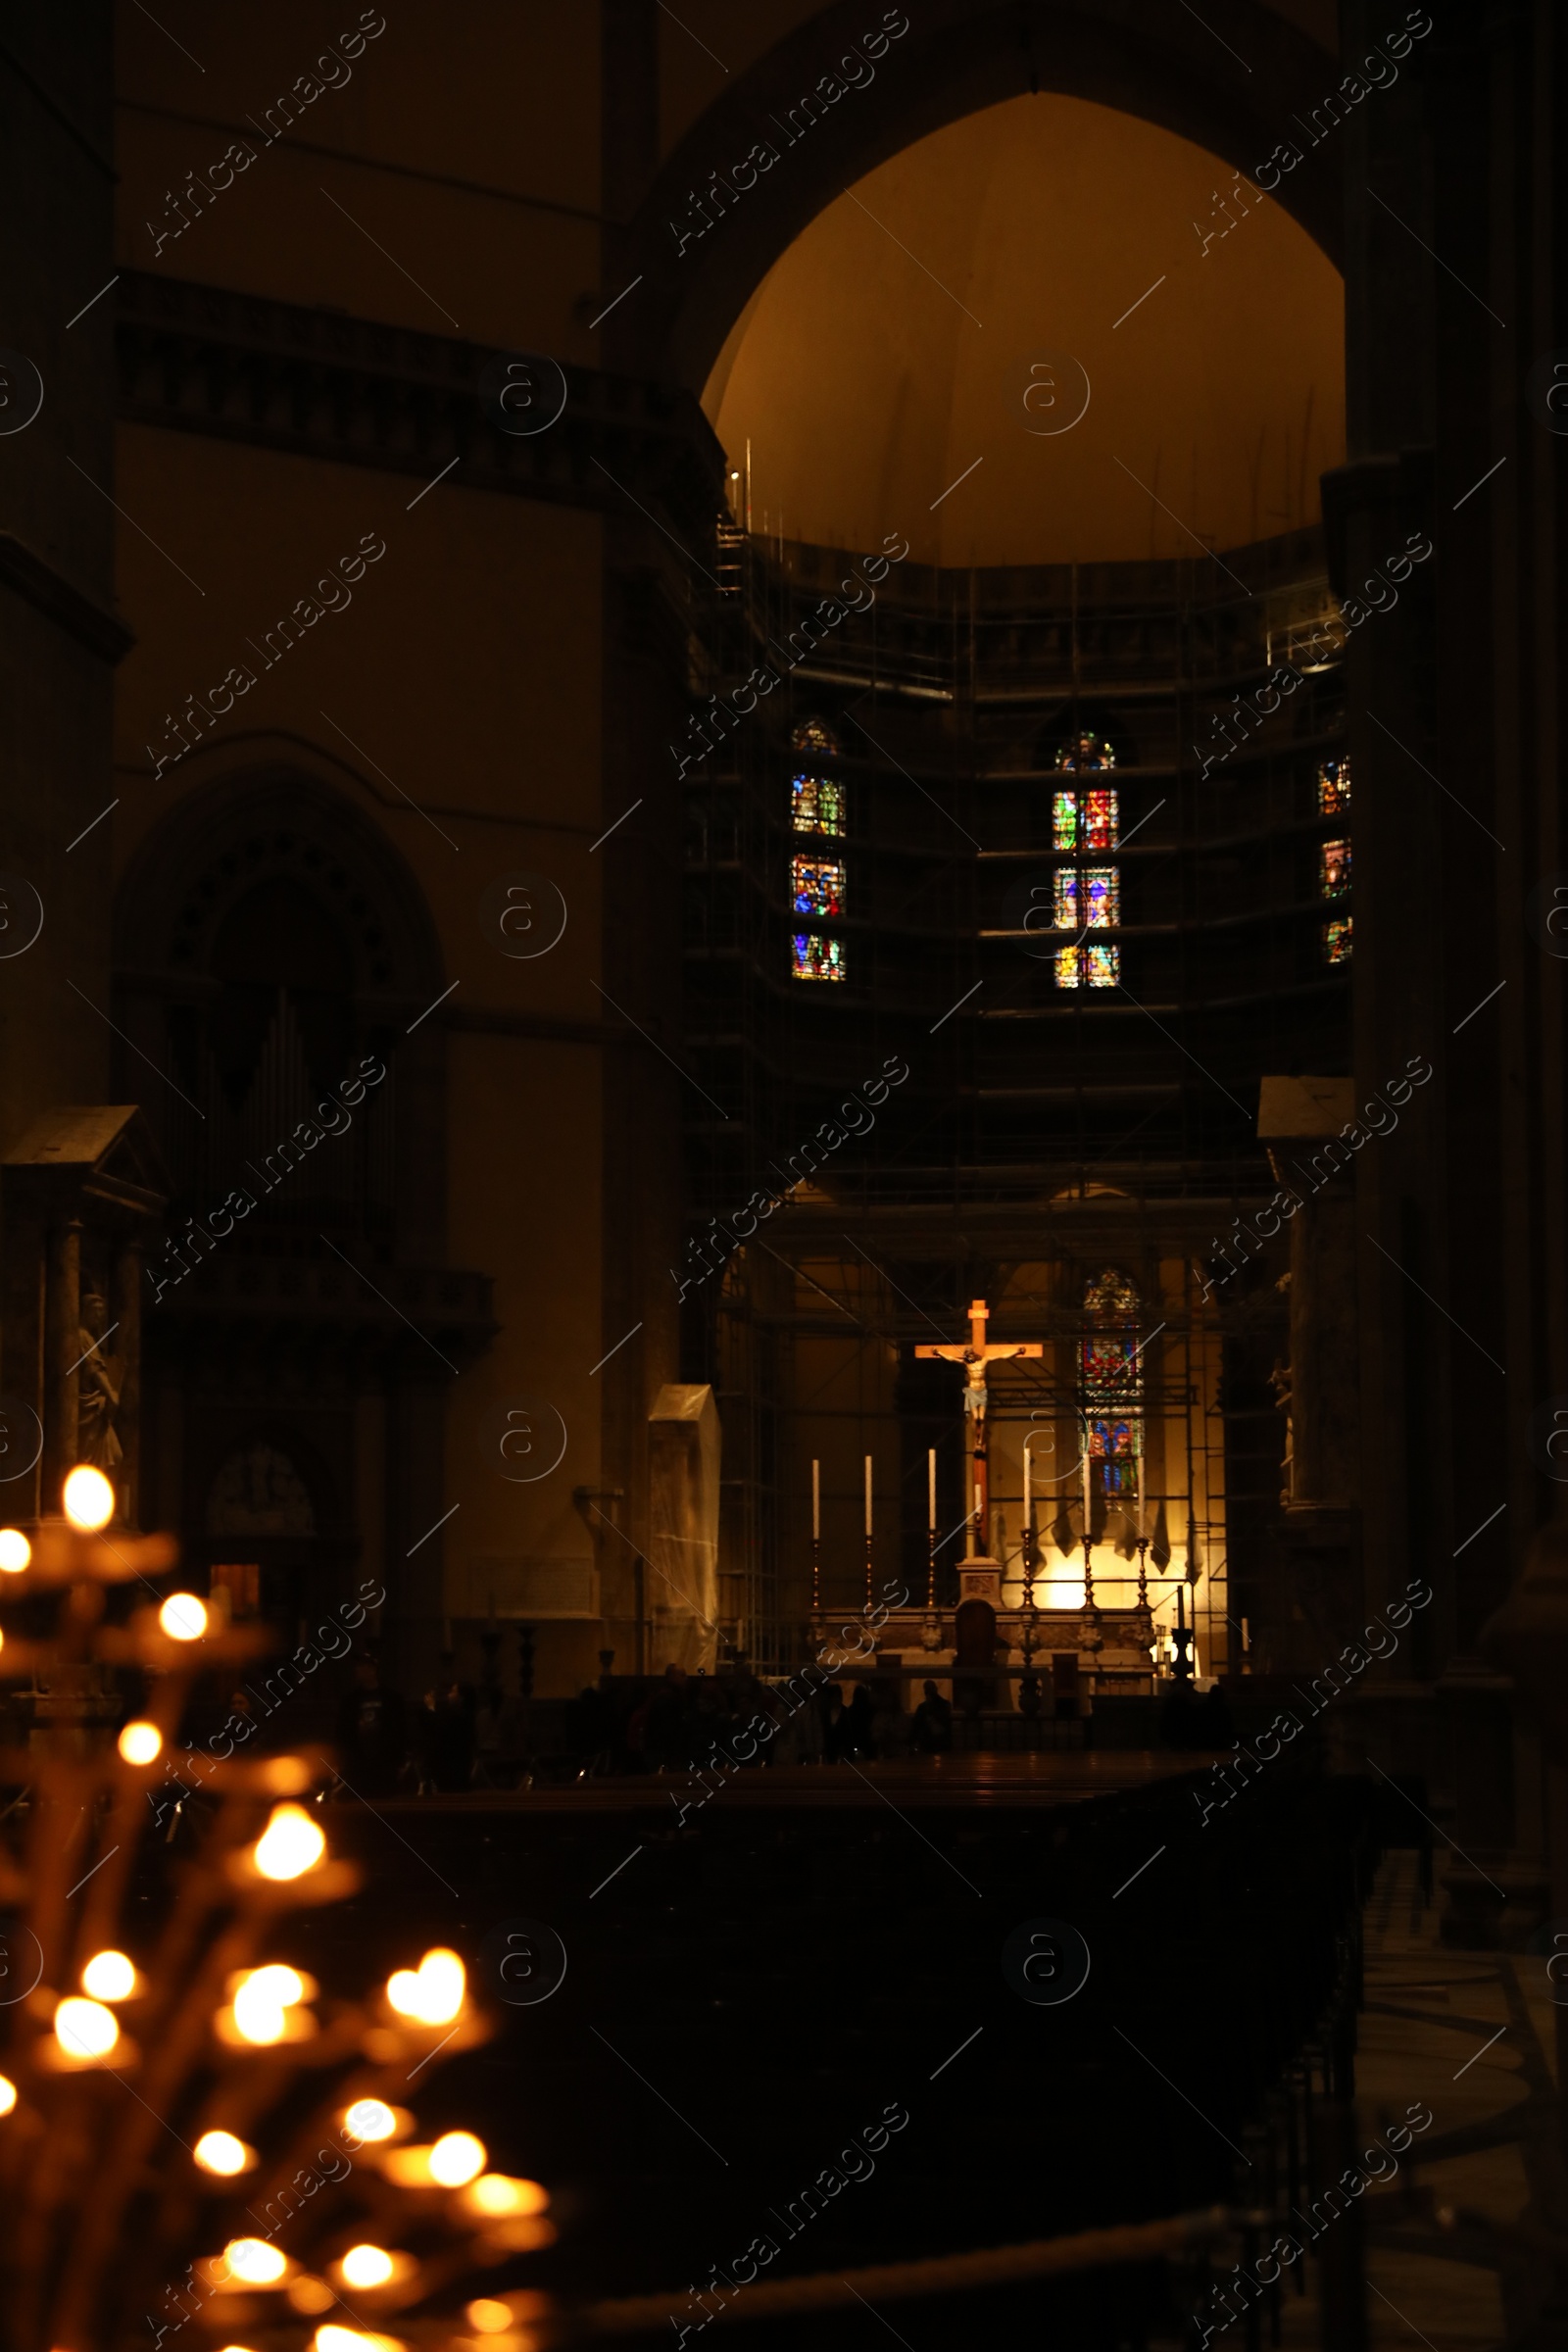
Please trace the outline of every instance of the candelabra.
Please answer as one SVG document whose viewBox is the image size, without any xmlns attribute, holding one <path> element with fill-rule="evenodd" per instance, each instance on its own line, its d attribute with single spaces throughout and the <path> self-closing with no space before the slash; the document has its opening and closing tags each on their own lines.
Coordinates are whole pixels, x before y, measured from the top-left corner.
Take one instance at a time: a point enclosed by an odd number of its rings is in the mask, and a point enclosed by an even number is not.
<svg viewBox="0 0 1568 2352">
<path fill-rule="evenodd" d="M 187 1592 L 161 1592 L 150 1581 L 176 1566 L 173 1539 L 113 1527 L 114 1490 L 85 1466 L 65 1480 L 66 1515 L 0 1531 L 0 1681 L 73 1699 L 41 1715 L 29 1746 L 0 1750 L 0 1780 L 14 1791 L 0 1831 L 0 1906 L 11 1914 L 0 2076 L 0 2338 L 9 2348 L 122 2346 L 195 2324 L 186 2343 L 265 2344 L 270 2352 L 456 2352 L 481 2335 L 520 2352 L 539 2343 L 548 2298 L 524 2291 L 478 2295 L 472 2274 L 551 2241 L 545 2190 L 491 2167 L 481 2140 L 461 2129 L 421 2141 L 404 2099 L 411 2080 L 490 2034 L 457 1952 L 433 1948 L 362 2002 L 326 1996 L 305 1971 L 270 1956 L 291 1912 L 353 1893 L 361 1873 L 332 1855 L 309 1793 L 330 1776 L 324 1757 L 218 1755 L 175 1742 L 192 1686 L 265 1652 L 269 1641 Z M 194 1856 L 172 1866 L 168 1840 L 153 1835 L 169 1815 L 205 1820 Z M 114 1735 L 115 1677 L 139 1677 L 145 1704 Z"/>
</svg>

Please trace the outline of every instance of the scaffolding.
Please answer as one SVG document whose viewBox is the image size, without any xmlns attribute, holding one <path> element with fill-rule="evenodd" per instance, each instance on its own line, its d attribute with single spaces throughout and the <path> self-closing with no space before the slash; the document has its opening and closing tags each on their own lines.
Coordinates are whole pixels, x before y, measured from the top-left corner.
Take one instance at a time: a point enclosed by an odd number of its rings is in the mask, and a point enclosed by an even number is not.
<svg viewBox="0 0 1568 2352">
<path fill-rule="evenodd" d="M 1343 677 L 1330 662 L 1268 709 L 1270 673 L 1325 601 L 1321 534 L 1305 530 L 1213 561 L 946 572 L 906 563 L 889 571 L 868 611 L 836 619 L 812 647 L 802 624 L 859 559 L 824 548 L 761 543 L 727 521 L 691 643 L 691 696 L 711 745 L 686 774 L 685 1049 L 698 1082 L 686 1134 L 693 1242 L 708 1268 L 684 1303 L 685 1377 L 713 1381 L 723 1421 L 722 1613 L 728 1639 L 760 1664 L 791 1663 L 803 1619 L 805 1423 L 824 1413 L 802 1393 L 829 1333 L 858 1361 L 855 1401 L 830 1411 L 898 1452 L 896 1556 L 912 1559 L 923 1537 L 923 1446 L 942 1416 L 907 1362 L 915 1340 L 953 1336 L 976 1289 L 1000 1298 L 1024 1271 L 1135 1257 L 1144 1267 L 1200 1266 L 1216 1236 L 1270 1185 L 1255 1131 L 1256 1084 L 1264 1070 L 1348 1067 L 1348 971 L 1325 960 L 1316 765 L 1343 749 Z M 1258 1352 L 1283 1342 L 1283 1302 L 1189 1317 L 1203 1362 L 1187 1410 L 1185 1493 L 1200 1551 L 1250 1590 L 1267 1524 Z M 1116 987 L 1063 990 L 1026 911 L 1061 858 L 1051 833 L 1055 746 L 1086 728 L 1110 741 L 1119 805 Z M 842 840 L 841 981 L 791 976 L 791 730 L 808 716 L 833 730 L 848 815 Z M 870 1123 L 812 1165 L 807 1151 L 888 1067 L 905 1067 Z M 1218 1656 L 1237 1630 L 1205 1623 L 1200 1646 Z M 1228 1525 L 1228 1488 L 1245 1506 Z"/>
</svg>

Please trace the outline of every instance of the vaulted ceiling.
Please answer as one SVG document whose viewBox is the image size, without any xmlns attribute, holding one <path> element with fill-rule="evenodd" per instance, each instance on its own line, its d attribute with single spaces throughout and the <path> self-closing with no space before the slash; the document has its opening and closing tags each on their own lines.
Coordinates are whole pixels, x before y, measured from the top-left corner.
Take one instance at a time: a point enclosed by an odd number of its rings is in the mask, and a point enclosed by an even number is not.
<svg viewBox="0 0 1568 2352">
<path fill-rule="evenodd" d="M 921 139 L 846 190 L 781 255 L 731 332 L 708 384 L 704 405 L 742 475 L 750 441 L 753 527 L 838 545 L 868 546 L 897 530 L 920 561 L 961 565 L 1139 559 L 1235 547 L 1317 517 L 1319 473 L 1344 459 L 1343 283 L 1331 263 L 1281 208 L 1201 149 L 1143 120 L 1049 91 L 985 109 Z"/>
</svg>

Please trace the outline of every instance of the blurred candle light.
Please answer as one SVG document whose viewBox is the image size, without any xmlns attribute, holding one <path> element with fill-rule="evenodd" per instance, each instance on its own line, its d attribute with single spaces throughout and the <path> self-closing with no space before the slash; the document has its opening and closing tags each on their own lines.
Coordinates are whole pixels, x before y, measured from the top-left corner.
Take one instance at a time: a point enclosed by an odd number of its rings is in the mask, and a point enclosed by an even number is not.
<svg viewBox="0 0 1568 2352">
<path fill-rule="evenodd" d="M 16 2107 L 18 2095 L 16 2085 L 7 2078 L 0 2076 L 0 2118 L 9 2115 Z"/>
<path fill-rule="evenodd" d="M 342 2258 L 339 2267 L 344 2282 L 354 2288 L 370 2288 L 386 2283 L 392 2277 L 396 2266 L 390 2254 L 382 2248 L 366 2242 L 351 2248 Z"/>
<path fill-rule="evenodd" d="M 155 1760 L 163 1746 L 163 1738 L 156 1725 L 144 1719 L 138 1719 L 127 1723 L 121 1732 L 118 1742 L 119 1752 L 123 1760 L 133 1765 L 145 1765 Z"/>
<path fill-rule="evenodd" d="M 159 1625 L 168 1638 L 183 1642 L 197 1641 L 205 1634 L 208 1624 L 208 1614 L 205 1604 L 194 1594 L 180 1592 L 170 1595 L 159 1612 Z"/>
<path fill-rule="evenodd" d="M 220 2129 L 204 2132 L 196 2143 L 193 2152 L 196 2163 L 203 2170 L 221 2179 L 234 2177 L 252 2168 L 257 2160 L 255 2151 L 235 2135 Z"/>
<path fill-rule="evenodd" d="M 104 1950 L 92 1957 L 85 1965 L 81 1974 L 82 1990 L 100 2002 L 114 2002 L 128 1998 L 136 1985 L 136 1972 L 128 1956 L 119 1950 Z"/>
<path fill-rule="evenodd" d="M 0 1572 L 14 1574 L 25 1571 L 32 1555 L 27 1537 L 18 1529 L 7 1527 L 0 1530 Z"/>
<path fill-rule="evenodd" d="M 266 1830 L 254 1849 L 255 1866 L 264 1877 L 280 1882 L 293 1880 L 314 1867 L 325 1852 L 325 1836 L 305 1810 L 294 1802 L 274 1806 Z"/>
<path fill-rule="evenodd" d="M 267 2046 L 284 2039 L 289 2033 L 285 2012 L 305 1996 L 305 1984 L 299 1973 L 283 1964 L 269 1964 L 248 1973 L 233 1991 L 232 2012 L 234 2027 L 243 2039 L 257 2046 Z"/>
<path fill-rule="evenodd" d="M 226 2244 L 221 2258 L 229 2276 L 248 2285 L 273 2285 L 283 2278 L 287 2269 L 287 2259 L 278 2249 L 258 2238 L 239 2238 Z"/>
<path fill-rule="evenodd" d="M 488 2218 L 505 2217 L 530 2217 L 544 2212 L 550 2203 L 548 2193 L 539 2182 L 498 2174 L 486 2174 L 470 2182 L 465 2193 L 465 2201 L 471 2210 Z"/>
<path fill-rule="evenodd" d="M 346 2131 L 361 2142 L 378 2142 L 393 2137 L 398 2128 L 398 2119 L 392 2108 L 378 2098 L 365 2098 L 351 2104 L 342 2119 Z"/>
<path fill-rule="evenodd" d="M 512 2328 L 514 2316 L 508 2305 L 492 2298 L 477 2298 L 466 2307 L 466 2316 L 470 2326 L 481 2334 L 499 2333 Z"/>
<path fill-rule="evenodd" d="M 96 2058 L 107 2054 L 119 2039 L 120 2028 L 112 2012 L 96 2000 L 73 1996 L 61 2000 L 55 2011 L 54 2032 L 61 2048 L 74 2058 Z"/>
<path fill-rule="evenodd" d="M 417 1971 L 396 1971 L 387 1983 L 387 1998 L 394 2011 L 428 2026 L 450 2024 L 462 2011 L 466 1992 L 466 1972 L 460 1956 L 443 1946 L 426 1952 Z"/>
<path fill-rule="evenodd" d="M 442 2135 L 429 2150 L 429 2168 L 432 2179 L 443 2187 L 463 2187 L 483 2172 L 487 2161 L 487 2152 L 482 2142 L 473 2134 L 460 2130 Z"/>
<path fill-rule="evenodd" d="M 72 1526 L 83 1533 L 97 1532 L 109 1523 L 115 1511 L 115 1496 L 112 1485 L 101 1471 L 89 1465 L 77 1465 L 67 1475 L 62 1492 L 63 1509 Z"/>
</svg>

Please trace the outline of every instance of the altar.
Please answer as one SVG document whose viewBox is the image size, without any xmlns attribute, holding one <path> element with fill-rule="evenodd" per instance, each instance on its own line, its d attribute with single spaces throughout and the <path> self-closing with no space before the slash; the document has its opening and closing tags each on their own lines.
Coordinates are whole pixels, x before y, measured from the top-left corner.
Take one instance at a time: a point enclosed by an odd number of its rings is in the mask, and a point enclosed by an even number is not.
<svg viewBox="0 0 1568 2352">
<path fill-rule="evenodd" d="M 858 1626 L 819 1616 L 811 1621 L 815 1652 L 829 1668 L 840 1651 L 846 1662 L 833 1670 L 842 1681 L 895 1678 L 903 1684 L 903 1704 L 912 1710 L 926 1679 L 958 1707 L 1057 1717 L 1090 1714 L 1097 1696 L 1153 1697 L 1164 1675 L 1156 1662 L 1157 1621 L 1147 1597 L 1128 1606 L 1063 1608 L 1003 1603 L 1001 1566 L 976 1554 L 961 1563 L 957 1607 L 945 1609 L 908 1603 L 889 1608 L 870 1648 L 862 1647 Z"/>
<path fill-rule="evenodd" d="M 1119 1278 L 1107 1273 L 1092 1288 L 1112 1327 L 1096 1335 L 1075 1396 L 1049 1426 L 1032 1426 L 1018 1450 L 1022 1484 L 1022 1533 L 1009 1545 L 1003 1511 L 992 1508 L 989 1370 L 994 1365 L 1043 1357 L 1042 1342 L 988 1340 L 988 1302 L 972 1300 L 966 1341 L 915 1347 L 915 1356 L 949 1361 L 963 1371 L 964 1508 L 960 1523 L 943 1533 L 938 1526 L 936 1453 L 927 1452 L 927 1566 L 924 1593 L 873 1583 L 872 1461 L 865 1457 L 865 1600 L 858 1627 L 822 1610 L 818 1465 L 812 1464 L 812 1641 L 815 1654 L 845 1681 L 898 1681 L 902 1705 L 913 1708 L 927 1680 L 960 1711 L 1053 1719 L 1089 1716 L 1100 1698 L 1153 1698 L 1161 1685 L 1194 1680 L 1197 1625 L 1197 1546 L 1191 1537 L 1178 1574 L 1163 1535 L 1163 1506 L 1152 1521 L 1141 1484 L 1140 1348 Z M 1054 1559 L 1048 1563 L 1037 1519 L 1042 1499 Z M 1075 1442 L 1069 1452 L 1055 1443 L 1065 1410 Z M 1037 1441 L 1049 1449 L 1044 1473 L 1031 1451 Z"/>
</svg>

